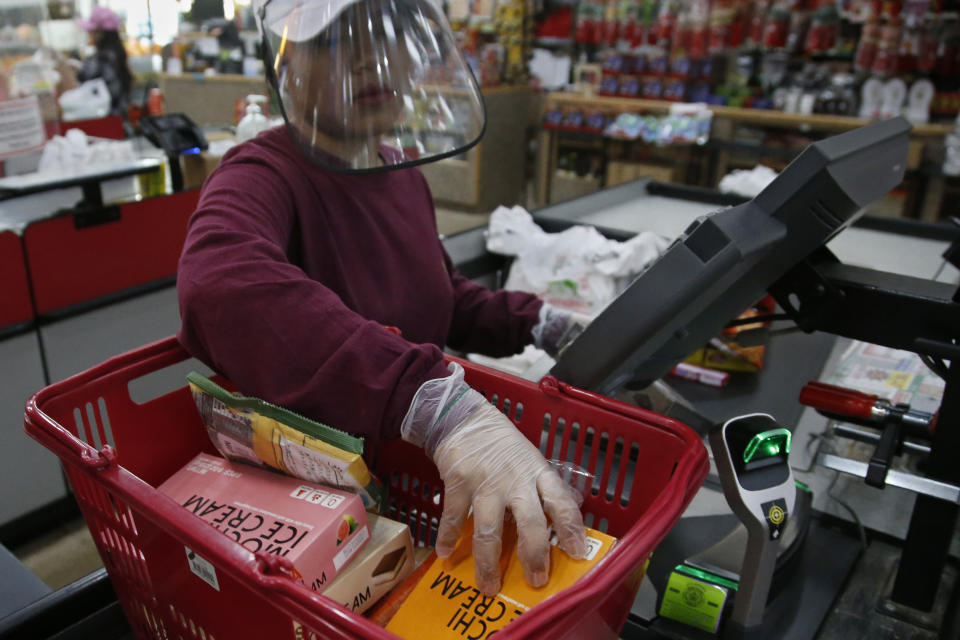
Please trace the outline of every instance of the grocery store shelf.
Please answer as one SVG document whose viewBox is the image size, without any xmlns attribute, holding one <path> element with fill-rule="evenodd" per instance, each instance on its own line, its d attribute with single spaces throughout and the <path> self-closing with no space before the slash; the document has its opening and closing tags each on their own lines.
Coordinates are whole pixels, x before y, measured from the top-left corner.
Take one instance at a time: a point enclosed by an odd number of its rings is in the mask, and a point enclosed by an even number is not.
<svg viewBox="0 0 960 640">
<path fill-rule="evenodd" d="M 809 130 L 832 131 L 844 131 L 860 127 L 870 123 L 867 119 L 843 116 L 815 114 L 811 115 L 796 114 L 779 111 L 717 106 L 708 107 L 715 115 L 738 123 L 769 127 L 790 128 L 804 128 Z M 559 92 L 548 94 L 546 107 L 576 107 L 617 111 L 668 112 L 671 106 L 678 103 L 660 100 L 595 96 L 586 96 L 574 93 Z M 926 124 L 914 126 L 911 135 L 921 137 L 941 137 L 953 131 L 953 125 Z"/>
</svg>

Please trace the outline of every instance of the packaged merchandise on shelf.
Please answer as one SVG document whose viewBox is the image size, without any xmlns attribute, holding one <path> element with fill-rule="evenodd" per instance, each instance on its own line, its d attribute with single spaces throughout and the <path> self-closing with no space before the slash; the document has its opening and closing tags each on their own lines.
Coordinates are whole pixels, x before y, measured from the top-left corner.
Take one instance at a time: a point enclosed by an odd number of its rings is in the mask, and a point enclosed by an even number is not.
<svg viewBox="0 0 960 640">
<path fill-rule="evenodd" d="M 800 114 L 859 115 L 861 87 L 875 77 L 884 83 L 897 78 L 911 87 L 918 79 L 928 78 L 935 86 L 929 114 L 936 119 L 957 114 L 953 99 L 960 86 L 960 28 L 941 4 L 918 0 L 880 3 L 867 0 L 630 0 L 583 0 L 577 4 L 577 32 L 569 55 L 583 64 L 602 64 L 602 81 L 590 87 L 589 94 L 610 97 L 704 103 L 737 108 L 777 109 Z M 876 108 L 877 115 L 894 113 Z"/>
<path fill-rule="evenodd" d="M 157 488 L 174 501 L 250 551 L 278 556 L 292 563 L 294 579 L 316 591 L 322 591 L 371 539 L 367 515 L 358 495 L 336 490 L 247 465 L 235 464 L 216 456 L 200 453 Z"/>
<path fill-rule="evenodd" d="M 709 140 L 712 112 L 697 106 L 689 112 L 672 113 L 665 116 L 641 116 L 629 113 L 622 113 L 617 116 L 604 132 L 606 136 L 616 139 L 633 140 L 641 140 L 649 144 L 661 145 L 688 144 L 704 144 Z"/>
<path fill-rule="evenodd" d="M 356 613 L 364 613 L 411 574 L 414 568 L 413 546 L 409 528 L 406 524 L 368 513 L 370 538 L 365 546 L 322 592 L 326 596 L 345 606 Z"/>
<path fill-rule="evenodd" d="M 636 76 L 622 76 L 619 82 L 618 95 L 622 97 L 635 98 L 639 96 L 640 92 L 640 79 Z"/>
<path fill-rule="evenodd" d="M 212 443 L 223 456 L 231 460 L 270 468 L 300 479 L 356 493 L 362 500 L 365 508 L 377 511 L 381 509 L 386 497 L 386 488 L 368 469 L 362 457 L 363 440 L 259 399 L 232 394 L 204 376 L 193 372 L 187 378 L 193 398 Z"/>
<path fill-rule="evenodd" d="M 739 325 L 724 329 L 720 336 L 709 341 L 709 343 L 689 356 L 683 361 L 689 364 L 715 370 L 751 373 L 757 372 L 763 369 L 765 352 L 765 344 L 770 322 L 761 320 L 759 318 L 774 312 L 776 304 L 771 296 L 766 296 L 755 305 L 741 314 L 737 319 L 744 320 L 758 317 L 757 323 Z M 749 346 L 740 345 L 737 341 L 738 334 L 751 331 L 754 340 L 761 336 L 760 343 Z"/>
<path fill-rule="evenodd" d="M 577 132 L 582 130 L 584 120 L 583 116 L 583 112 L 577 109 L 572 109 L 565 114 L 562 122 L 560 128 L 566 131 Z"/>
<path fill-rule="evenodd" d="M 602 134 L 608 123 L 608 118 L 602 111 L 592 110 L 587 113 L 584 120 L 583 129 L 584 132 L 597 135 Z"/>
<path fill-rule="evenodd" d="M 587 528 L 587 556 L 582 559 L 574 559 L 559 549 L 554 538 L 550 551 L 550 576 L 546 585 L 540 588 L 531 588 L 525 580 L 522 567 L 516 555 L 517 536 L 515 527 L 505 525 L 501 555 L 502 585 L 496 596 L 486 596 L 476 587 L 472 551 L 473 523 L 471 518 L 465 523 L 459 542 L 450 557 L 435 560 L 412 592 L 387 625 L 387 630 L 408 639 L 437 638 L 487 637 L 507 625 L 532 607 L 573 584 L 599 562 L 614 546 L 616 539 L 598 531 Z"/>
</svg>

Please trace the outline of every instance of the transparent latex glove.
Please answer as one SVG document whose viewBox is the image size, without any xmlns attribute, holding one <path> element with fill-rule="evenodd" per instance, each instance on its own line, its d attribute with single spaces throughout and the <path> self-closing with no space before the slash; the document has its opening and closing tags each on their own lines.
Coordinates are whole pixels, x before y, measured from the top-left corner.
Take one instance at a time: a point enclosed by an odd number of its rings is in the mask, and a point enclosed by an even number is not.
<svg viewBox="0 0 960 640">
<path fill-rule="evenodd" d="M 552 357 L 556 358 L 563 350 L 567 346 L 581 334 L 589 324 L 591 320 L 589 316 L 557 308 L 547 304 L 543 304 L 540 310 L 538 323 L 532 328 L 532 334 L 535 346 L 543 350 Z"/>
<path fill-rule="evenodd" d="M 451 376 L 426 382 L 417 392 L 401 428 L 403 438 L 425 449 L 437 466 L 444 484 L 444 504 L 436 545 L 437 556 L 448 557 L 454 549 L 471 506 L 474 520 L 473 550 L 477 587 L 487 595 L 495 595 L 500 587 L 499 561 L 505 510 L 509 509 L 516 524 L 518 535 L 517 553 L 527 581 L 533 587 L 544 586 L 549 576 L 550 530 L 547 523 L 548 516 L 561 548 L 573 557 L 583 557 L 586 552 L 585 531 L 579 507 L 579 494 L 565 483 L 530 441 L 526 439 L 508 419 L 478 393 L 463 382 L 463 370 L 458 364 L 450 363 Z"/>
</svg>

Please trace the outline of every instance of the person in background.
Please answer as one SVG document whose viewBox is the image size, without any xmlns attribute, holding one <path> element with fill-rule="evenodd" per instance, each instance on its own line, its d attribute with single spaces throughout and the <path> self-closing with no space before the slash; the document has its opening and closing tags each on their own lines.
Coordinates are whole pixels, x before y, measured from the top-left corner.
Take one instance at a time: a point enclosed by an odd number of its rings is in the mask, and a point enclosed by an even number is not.
<svg viewBox="0 0 960 640">
<path fill-rule="evenodd" d="M 96 48 L 96 53 L 84 60 L 77 74 L 77 79 L 82 82 L 102 78 L 108 87 L 111 97 L 111 113 L 126 118 L 129 97 L 133 82 L 133 75 L 129 67 L 126 51 L 120 36 L 121 19 L 116 13 L 106 7 L 94 6 L 91 12 L 90 18 L 79 23 L 82 28 L 88 32 L 91 42 Z"/>
<path fill-rule="evenodd" d="M 518 554 L 528 583 L 542 587 L 549 577 L 550 523 L 562 549 L 579 558 L 586 552 L 585 530 L 576 495 L 513 422 L 466 383 L 461 366 L 444 362 L 442 347 L 500 357 L 518 352 L 531 342 L 555 354 L 579 327 L 570 314 L 546 305 L 533 294 L 489 290 L 460 275 L 439 239 L 432 197 L 423 175 L 414 165 L 463 153 L 479 141 L 485 126 L 485 111 L 479 90 L 441 11 L 432 0 L 262 0 L 256 3 L 268 78 L 279 99 L 286 123 L 231 149 L 205 183 L 179 263 L 177 283 L 182 322 L 178 337 L 186 350 L 232 380 L 242 391 L 366 438 L 365 455 L 374 460 L 378 440 L 399 437 L 423 449 L 437 467 L 444 484 L 444 504 L 436 541 L 438 556 L 451 554 L 471 507 L 477 587 L 492 596 L 500 588 L 499 556 L 507 511 L 518 530 Z"/>
</svg>

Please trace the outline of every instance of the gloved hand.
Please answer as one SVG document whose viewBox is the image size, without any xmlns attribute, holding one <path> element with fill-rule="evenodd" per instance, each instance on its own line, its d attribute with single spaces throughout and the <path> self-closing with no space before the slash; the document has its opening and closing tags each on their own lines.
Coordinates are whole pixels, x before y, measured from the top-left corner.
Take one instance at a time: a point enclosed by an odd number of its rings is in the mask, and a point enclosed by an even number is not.
<svg viewBox="0 0 960 640">
<path fill-rule="evenodd" d="M 473 551 L 478 589 L 488 595 L 495 595 L 500 588 L 499 561 L 505 509 L 509 508 L 517 527 L 518 537 L 517 551 L 527 582 L 534 587 L 544 586 L 549 576 L 550 536 L 546 516 L 550 518 L 561 548 L 573 557 L 582 557 L 586 552 L 585 532 L 576 492 L 563 481 L 535 447 L 507 418 L 464 382 L 462 367 L 452 362 L 450 376 L 426 382 L 418 390 L 401 427 L 402 438 L 424 448 L 434 461 L 444 482 L 444 504 L 436 545 L 437 556 L 446 557 L 452 553 L 472 504 L 474 521 Z"/>
<path fill-rule="evenodd" d="M 545 303 L 540 309 L 538 322 L 532 329 L 532 334 L 534 341 L 534 346 L 543 350 L 552 357 L 556 358 L 563 350 L 569 344 L 579 336 L 589 324 L 591 320 L 589 316 L 561 309 Z"/>
</svg>

